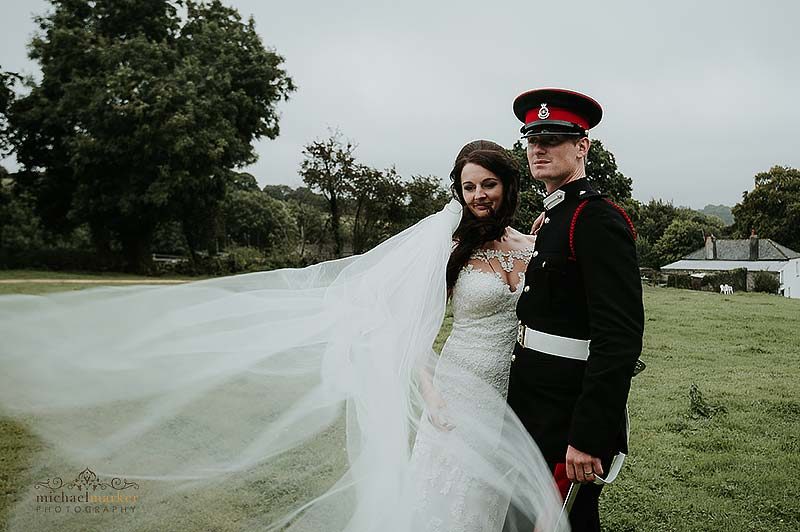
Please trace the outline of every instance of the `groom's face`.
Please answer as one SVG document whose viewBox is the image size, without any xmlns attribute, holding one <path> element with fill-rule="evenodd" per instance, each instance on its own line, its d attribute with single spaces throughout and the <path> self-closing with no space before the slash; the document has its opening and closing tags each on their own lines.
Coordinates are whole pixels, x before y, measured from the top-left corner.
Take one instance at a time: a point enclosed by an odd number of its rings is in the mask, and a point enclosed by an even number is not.
<svg viewBox="0 0 800 532">
<path fill-rule="evenodd" d="M 574 174 L 582 164 L 588 150 L 589 144 L 588 138 L 577 138 L 573 136 L 559 135 L 542 135 L 528 138 L 527 155 L 531 175 L 536 179 L 545 182 L 558 182 Z"/>
</svg>

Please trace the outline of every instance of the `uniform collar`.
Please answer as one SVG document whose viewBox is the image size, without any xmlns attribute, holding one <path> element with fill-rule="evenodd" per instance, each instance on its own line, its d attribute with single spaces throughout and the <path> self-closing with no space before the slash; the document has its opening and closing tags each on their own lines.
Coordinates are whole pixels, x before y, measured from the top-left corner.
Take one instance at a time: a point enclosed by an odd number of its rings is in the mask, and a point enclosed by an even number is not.
<svg viewBox="0 0 800 532">
<path fill-rule="evenodd" d="M 595 192 L 585 177 L 565 184 L 555 191 L 544 198 L 543 202 L 545 210 L 549 210 L 553 208 L 569 197 L 574 197 L 581 198 Z"/>
</svg>

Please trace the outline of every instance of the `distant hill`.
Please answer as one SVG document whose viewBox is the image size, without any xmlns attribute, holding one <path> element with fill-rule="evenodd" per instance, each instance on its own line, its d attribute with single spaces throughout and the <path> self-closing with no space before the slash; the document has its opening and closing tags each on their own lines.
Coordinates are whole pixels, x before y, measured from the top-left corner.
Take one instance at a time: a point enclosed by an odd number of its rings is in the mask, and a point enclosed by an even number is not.
<svg viewBox="0 0 800 532">
<path fill-rule="evenodd" d="M 704 214 L 712 216 L 716 216 L 723 220 L 726 226 L 731 226 L 734 222 L 734 218 L 732 214 L 731 208 L 725 205 L 713 205 L 709 204 L 699 211 Z"/>
</svg>

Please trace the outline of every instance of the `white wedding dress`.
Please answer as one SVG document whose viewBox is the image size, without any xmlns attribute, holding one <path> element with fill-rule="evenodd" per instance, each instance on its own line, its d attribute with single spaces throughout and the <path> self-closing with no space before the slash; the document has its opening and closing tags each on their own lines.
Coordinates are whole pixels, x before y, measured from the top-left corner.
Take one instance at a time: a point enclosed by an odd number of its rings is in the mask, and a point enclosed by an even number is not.
<svg viewBox="0 0 800 532">
<path fill-rule="evenodd" d="M 532 247 L 517 251 L 477 250 L 460 273 L 452 292 L 453 327 L 444 345 L 437 365 L 434 386 L 446 405 L 447 412 L 439 413 L 449 419 L 451 409 L 456 409 L 488 431 L 502 431 L 512 352 L 514 348 L 517 327 L 516 304 L 524 284 L 524 271 L 533 251 Z M 423 416 L 413 451 L 412 460 L 417 476 L 417 491 L 420 497 L 416 527 L 420 532 L 489 532 L 502 530 L 509 500 L 471 471 L 472 464 L 463 462 L 453 450 L 460 448 L 453 441 L 470 441 L 472 424 L 467 428 L 457 425 L 450 432 L 434 426 L 427 416 Z M 512 290 L 502 278 L 500 272 L 486 271 L 491 263 L 504 269 L 511 279 L 518 278 Z"/>
<path fill-rule="evenodd" d="M 44 479 L 71 478 L 86 467 L 113 487 L 112 477 L 141 486 L 135 520 L 102 515 L 92 516 L 93 530 L 121 531 L 218 529 L 216 514 L 225 516 L 226 531 L 418 532 L 417 522 L 451 532 L 497 529 L 507 503 L 541 523 L 556 522 L 560 501 L 547 466 L 524 428 L 505 403 L 509 358 L 513 340 L 515 294 L 492 274 L 464 269 L 453 293 L 454 327 L 435 373 L 435 385 L 447 403 L 446 414 L 456 428 L 444 433 L 428 426 L 416 384 L 421 367 L 430 367 L 432 348 L 447 306 L 445 273 L 453 232 L 461 220 L 462 206 L 456 201 L 364 254 L 299 269 L 269 271 L 163 287 L 106 288 L 38 296 L 0 296 L 0 411 L 28 427 L 44 443 L 31 459 L 31 478 L 6 522 L 8 531 L 87 529 L 84 513 L 40 513 L 34 503 Z M 485 511 L 487 527 L 474 524 Z"/>
</svg>

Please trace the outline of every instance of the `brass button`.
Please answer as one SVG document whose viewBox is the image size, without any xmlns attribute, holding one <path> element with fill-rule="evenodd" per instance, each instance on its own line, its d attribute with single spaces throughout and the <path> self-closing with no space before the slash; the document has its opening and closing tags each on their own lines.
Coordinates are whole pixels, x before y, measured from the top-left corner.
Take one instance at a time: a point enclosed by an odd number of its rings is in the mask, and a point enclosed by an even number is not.
<svg viewBox="0 0 800 532">
<path fill-rule="evenodd" d="M 544 223 L 547 224 L 550 222 L 550 218 L 548 217 L 547 216 L 544 220 Z"/>
<path fill-rule="evenodd" d="M 530 286 L 525 286 L 523 290 L 523 292 L 527 292 L 526 293 L 530 291 Z"/>
<path fill-rule="evenodd" d="M 538 251 L 534 251 L 532 255 L 533 257 L 537 257 L 538 255 Z"/>
<path fill-rule="evenodd" d="M 511 362 L 514 362 L 516 358 L 517 357 L 513 354 L 512 353 Z"/>
</svg>

